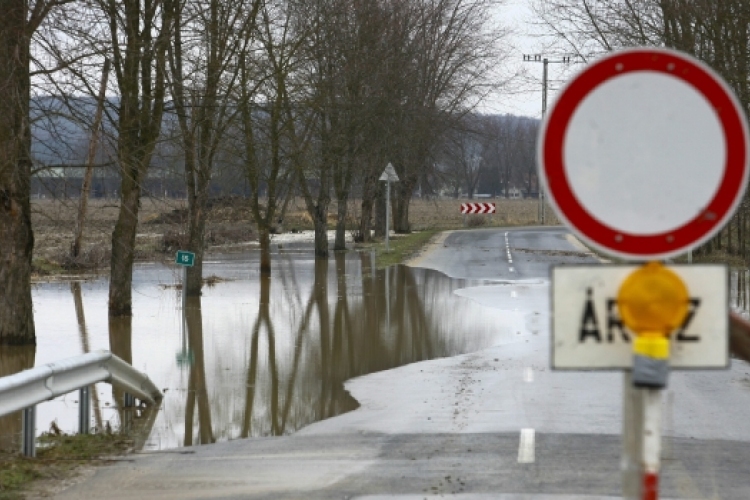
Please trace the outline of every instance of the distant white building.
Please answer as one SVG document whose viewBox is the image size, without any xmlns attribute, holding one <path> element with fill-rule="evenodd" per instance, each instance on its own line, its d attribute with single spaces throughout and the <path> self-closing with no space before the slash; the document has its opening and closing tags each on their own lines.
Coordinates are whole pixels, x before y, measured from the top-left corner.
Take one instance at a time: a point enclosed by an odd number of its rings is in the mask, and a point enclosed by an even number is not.
<svg viewBox="0 0 750 500">
<path fill-rule="evenodd" d="M 512 187 L 508 189 L 508 194 L 507 199 L 522 199 L 524 198 L 523 194 L 521 190 L 515 187 Z M 506 198 L 504 190 L 501 190 L 499 194 L 498 193 L 498 198 Z"/>
</svg>

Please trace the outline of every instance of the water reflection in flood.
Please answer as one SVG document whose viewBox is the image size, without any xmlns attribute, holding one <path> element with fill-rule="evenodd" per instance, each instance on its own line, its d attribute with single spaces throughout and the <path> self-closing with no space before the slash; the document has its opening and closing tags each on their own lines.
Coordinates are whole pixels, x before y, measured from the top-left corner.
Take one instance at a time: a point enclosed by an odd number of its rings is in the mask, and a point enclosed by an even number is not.
<svg viewBox="0 0 750 500">
<path fill-rule="evenodd" d="M 106 305 L 108 282 L 104 279 L 81 283 L 41 284 L 33 290 L 38 341 L 35 365 L 98 349 L 108 349 L 146 373 L 166 392 L 159 414 L 123 409 L 123 395 L 106 384 L 97 384 L 93 426 L 101 427 L 137 424 L 148 430 L 144 446 L 153 450 L 247 437 L 285 435 L 316 421 L 356 409 L 357 403 L 344 389 L 344 380 L 418 361 L 473 351 L 492 345 L 503 333 L 502 312 L 482 307 L 452 292 L 472 284 L 462 280 L 452 280 L 437 272 L 400 266 L 377 271 L 369 254 L 339 254 L 329 260 L 311 260 L 309 254 L 279 253 L 274 260 L 272 277 L 260 279 L 256 265 L 237 255 L 207 262 L 204 273 L 227 280 L 205 288 L 202 297 L 188 298 L 183 324 L 180 292 L 171 285 L 179 281 L 180 271 L 164 265 L 138 265 L 134 277 L 134 317 L 108 321 Z M 76 431 L 77 394 L 73 393 L 38 407 L 38 430 L 45 430 L 53 419 L 66 432 Z M 35 362 L 33 357 L 16 362 L 16 371 Z M 0 434 L 11 435 L 16 430 L 2 429 Z M 3 370 L 9 362 L 1 351 Z"/>
</svg>

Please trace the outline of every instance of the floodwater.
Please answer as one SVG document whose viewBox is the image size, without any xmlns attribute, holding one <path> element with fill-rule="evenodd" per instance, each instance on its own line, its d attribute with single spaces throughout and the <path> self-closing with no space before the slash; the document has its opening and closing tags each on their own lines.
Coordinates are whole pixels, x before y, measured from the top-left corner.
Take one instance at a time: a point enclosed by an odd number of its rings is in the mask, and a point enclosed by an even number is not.
<svg viewBox="0 0 750 500">
<path fill-rule="evenodd" d="M 203 296 L 187 299 L 184 323 L 181 292 L 175 285 L 181 281 L 181 270 L 169 264 L 138 264 L 134 270 L 133 317 L 109 322 L 107 314 L 107 277 L 86 281 L 37 284 L 33 292 L 38 347 L 0 349 L 0 376 L 102 348 L 111 351 L 148 375 L 165 395 L 158 411 L 122 410 L 122 393 L 105 384 L 97 384 L 93 394 L 92 426 L 98 429 L 118 429 L 122 425 L 138 430 L 137 448 L 156 450 L 243 438 L 289 434 L 314 422 L 354 410 L 358 403 L 343 389 L 345 380 L 415 362 L 476 351 L 494 344 L 502 312 L 481 306 L 453 292 L 479 283 L 450 279 L 438 272 L 401 266 L 377 271 L 370 253 L 337 254 L 329 259 L 313 259 L 309 248 L 285 249 L 274 252 L 271 278 L 260 279 L 257 252 L 210 257 L 204 265 L 204 276 L 217 276 L 217 283 L 204 287 Z M 37 434 L 48 431 L 52 422 L 65 433 L 77 433 L 78 392 L 37 406 Z M 16 441 L 21 427 L 19 416 L 0 418 L 0 447 Z"/>
</svg>

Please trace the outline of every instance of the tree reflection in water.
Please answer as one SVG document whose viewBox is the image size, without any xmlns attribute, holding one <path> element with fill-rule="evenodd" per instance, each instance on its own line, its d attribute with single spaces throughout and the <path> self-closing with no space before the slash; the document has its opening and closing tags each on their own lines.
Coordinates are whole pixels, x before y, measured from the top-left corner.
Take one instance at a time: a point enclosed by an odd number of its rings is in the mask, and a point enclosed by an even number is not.
<svg viewBox="0 0 750 500">
<path fill-rule="evenodd" d="M 125 396 L 125 390 L 112 384 L 112 398 L 115 404 L 119 421 L 109 425 L 108 431 L 123 432 L 134 440 L 134 450 L 139 450 L 144 447 L 152 430 L 159 411 L 159 407 L 149 407 L 145 408 L 132 406 L 128 406 Z M 108 316 L 108 330 L 110 351 L 124 361 L 132 365 L 133 361 L 132 350 L 132 316 L 122 316 L 116 317 Z"/>
<path fill-rule="evenodd" d="M 194 361 L 190 367 L 189 384 L 187 395 L 185 417 L 185 428 L 184 445 L 188 446 L 196 444 L 209 444 L 215 442 L 211 420 L 211 415 L 205 371 L 205 364 L 203 344 L 203 330 L 201 304 L 201 296 L 189 296 L 186 300 L 186 320 L 189 350 L 193 353 Z M 195 442 L 193 436 L 193 420 L 195 413 L 196 400 L 198 409 L 198 418 L 199 440 Z"/>
<path fill-rule="evenodd" d="M 36 350 L 36 345 L 14 346 L 10 346 L 0 345 L 0 377 L 8 376 L 33 367 Z M 23 411 L 20 411 L 0 417 L 0 451 L 16 452 L 20 450 L 21 446 L 22 418 Z"/>
<path fill-rule="evenodd" d="M 397 266 L 382 271 L 375 268 L 374 256 L 366 253 L 334 253 L 330 259 L 313 259 L 291 247 L 274 253 L 272 275 L 261 277 L 238 258 L 217 259 L 214 271 L 233 280 L 205 289 L 203 296 L 188 299 L 183 324 L 180 294 L 162 284 L 174 282 L 174 270 L 153 264 L 140 270 L 135 317 L 109 318 L 106 314 L 107 280 L 63 287 L 65 296 L 72 293 L 76 319 L 67 324 L 59 284 L 38 287 L 35 302 L 41 324 L 53 316 L 64 320 L 46 323 L 39 338 L 47 353 L 43 363 L 55 361 L 60 354 L 75 355 L 94 346 L 108 346 L 114 354 L 148 374 L 166 393 L 159 413 L 124 407 L 124 393 L 115 387 L 109 401 L 109 388 L 97 395 L 117 413 L 95 416 L 113 429 L 142 427 L 149 433 L 148 449 L 201 444 L 243 437 L 286 435 L 317 421 L 356 409 L 357 403 L 344 389 L 345 380 L 414 362 L 478 350 L 494 343 L 499 315 L 452 292 L 472 284 L 433 271 Z M 0 361 L 4 374 L 33 366 L 34 349 L 25 358 L 6 354 Z M 49 408 L 44 418 L 55 419 L 62 410 L 71 413 L 63 420 L 75 422 L 76 405 Z M 80 287 L 85 288 L 89 303 L 84 303 Z"/>
<path fill-rule="evenodd" d="M 81 339 L 82 349 L 84 354 L 90 352 L 90 345 L 88 331 L 86 325 L 80 281 L 73 281 L 70 285 L 73 296 L 77 321 L 79 329 L 79 334 Z M 96 386 L 92 385 L 90 389 L 90 393 L 92 398 L 93 408 L 95 419 L 95 429 L 100 430 L 104 428 L 100 401 Z"/>
<path fill-rule="evenodd" d="M 440 318 L 434 318 L 425 311 L 424 297 L 436 304 L 462 300 L 452 296 L 451 291 L 463 284 L 432 272 L 400 266 L 376 271 L 371 254 L 362 253 L 358 260 L 347 259 L 347 254 L 336 253 L 332 260 L 316 259 L 313 264 L 313 278 L 307 301 L 302 302 L 297 294 L 305 290 L 297 284 L 293 266 L 278 265 L 273 275 L 261 277 L 257 315 L 251 328 L 245 392 L 245 405 L 239 437 L 280 435 L 294 431 L 308 424 L 356 409 L 357 403 L 343 387 L 347 379 L 409 363 L 462 352 L 462 348 L 452 344 L 440 323 Z M 284 342 L 294 342 L 291 353 L 277 353 L 277 327 L 283 322 L 281 330 L 291 337 Z M 336 278 L 329 275 L 333 266 Z M 417 283 L 416 275 L 420 276 L 422 283 Z"/>
</svg>

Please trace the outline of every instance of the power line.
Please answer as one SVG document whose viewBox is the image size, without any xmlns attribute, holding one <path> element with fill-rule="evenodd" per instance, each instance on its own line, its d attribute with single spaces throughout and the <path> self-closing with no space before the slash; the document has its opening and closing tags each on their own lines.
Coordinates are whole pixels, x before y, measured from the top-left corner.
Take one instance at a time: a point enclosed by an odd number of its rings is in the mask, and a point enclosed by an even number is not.
<svg viewBox="0 0 750 500">
<path fill-rule="evenodd" d="M 542 121 L 546 114 L 547 107 L 548 85 L 548 64 L 570 64 L 575 56 L 565 55 L 555 59 L 551 59 L 540 54 L 523 54 L 523 62 L 538 63 L 543 64 L 542 95 Z M 542 225 L 545 223 L 545 215 L 544 192 L 538 179 L 537 182 L 539 200 L 538 217 Z"/>
</svg>

